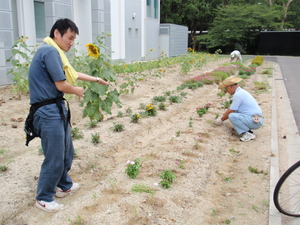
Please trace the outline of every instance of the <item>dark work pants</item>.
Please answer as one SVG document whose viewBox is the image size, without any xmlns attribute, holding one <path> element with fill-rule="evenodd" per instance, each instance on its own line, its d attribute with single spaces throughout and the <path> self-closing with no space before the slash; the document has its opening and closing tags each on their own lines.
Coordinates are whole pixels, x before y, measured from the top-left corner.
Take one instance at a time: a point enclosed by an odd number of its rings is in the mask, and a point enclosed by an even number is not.
<svg viewBox="0 0 300 225">
<path fill-rule="evenodd" d="M 36 115 L 34 117 L 34 126 L 37 133 L 41 139 L 41 143 L 44 155 L 44 160 L 42 164 L 39 178 L 38 183 L 36 199 L 45 201 L 50 202 L 54 200 L 53 197 L 54 196 L 56 187 L 59 187 L 63 190 L 69 190 L 72 186 L 72 181 L 68 174 L 72 164 L 74 153 L 74 149 L 71 136 L 70 129 L 70 125 L 65 126 L 66 121 L 62 119 L 55 119 L 43 118 Z"/>
</svg>

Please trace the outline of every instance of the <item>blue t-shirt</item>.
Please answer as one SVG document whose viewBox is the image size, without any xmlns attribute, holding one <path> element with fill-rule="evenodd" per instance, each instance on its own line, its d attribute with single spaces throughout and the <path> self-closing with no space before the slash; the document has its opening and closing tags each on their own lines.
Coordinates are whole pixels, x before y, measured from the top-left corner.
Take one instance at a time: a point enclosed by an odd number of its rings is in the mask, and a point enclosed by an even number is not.
<svg viewBox="0 0 300 225">
<path fill-rule="evenodd" d="M 235 92 L 232 98 L 232 103 L 230 107 L 230 110 L 233 110 L 238 113 L 245 114 L 250 116 L 255 115 L 262 115 L 262 111 L 258 104 L 252 95 L 245 90 L 240 87 L 238 87 Z"/>
<path fill-rule="evenodd" d="M 47 44 L 43 44 L 37 51 L 31 62 L 29 70 L 28 80 L 29 84 L 30 100 L 30 104 L 41 102 L 59 97 L 63 97 L 64 93 L 58 90 L 54 82 L 66 80 L 61 59 L 59 53 L 54 47 Z M 36 112 L 40 117 L 52 119 L 56 119 L 61 118 L 59 110 L 56 104 L 50 104 L 42 107 Z"/>
</svg>

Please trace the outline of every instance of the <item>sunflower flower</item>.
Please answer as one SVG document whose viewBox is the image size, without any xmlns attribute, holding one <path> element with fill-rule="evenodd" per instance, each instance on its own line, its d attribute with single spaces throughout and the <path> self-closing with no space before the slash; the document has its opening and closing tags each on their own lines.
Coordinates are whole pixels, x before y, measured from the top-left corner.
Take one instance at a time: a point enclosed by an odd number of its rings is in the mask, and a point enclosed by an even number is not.
<svg viewBox="0 0 300 225">
<path fill-rule="evenodd" d="M 88 55 L 95 58 L 96 59 L 99 57 L 100 53 L 98 47 L 93 44 L 89 43 L 90 44 L 84 45 L 86 46 L 88 51 Z"/>
</svg>

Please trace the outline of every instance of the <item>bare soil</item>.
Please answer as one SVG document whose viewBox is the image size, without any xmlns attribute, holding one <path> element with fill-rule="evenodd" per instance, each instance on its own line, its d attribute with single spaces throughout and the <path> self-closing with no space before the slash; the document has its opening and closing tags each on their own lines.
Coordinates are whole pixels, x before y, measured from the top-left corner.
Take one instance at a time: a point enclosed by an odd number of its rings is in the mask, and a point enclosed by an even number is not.
<svg viewBox="0 0 300 225">
<path fill-rule="evenodd" d="M 56 201 L 65 205 L 65 209 L 56 213 L 46 213 L 34 207 L 36 187 L 43 156 L 40 152 L 40 141 L 37 137 L 26 148 L 23 129 L 29 106 L 29 95 L 22 96 L 21 101 L 11 90 L 11 86 L 0 89 L 0 165 L 9 168 L 4 172 L 0 172 L 1 191 L 0 196 L 0 224 L 14 225 L 25 224 L 31 225 L 38 224 L 85 224 L 89 225 L 100 224 L 124 225 L 135 224 L 200 224 L 235 224 L 239 225 L 268 224 L 269 194 L 269 174 L 271 150 L 271 93 L 273 77 L 261 73 L 267 68 L 274 68 L 274 63 L 266 62 L 257 69 L 256 73 L 245 80 L 245 88 L 256 98 L 264 112 L 265 122 L 264 127 L 256 131 L 256 139 L 247 143 L 240 142 L 228 120 L 220 127 L 213 124 L 217 114 L 222 114 L 221 101 L 229 97 L 218 97 L 217 85 L 206 85 L 195 90 L 185 89 L 186 95 L 181 103 L 167 103 L 167 111 L 158 110 L 157 116 L 141 118 L 138 123 L 132 123 L 129 116 L 118 117 L 119 110 L 125 114 L 130 110 L 134 113 L 141 113 L 140 104 L 149 104 L 154 96 L 161 96 L 167 91 L 175 91 L 180 84 L 188 78 L 214 69 L 228 61 L 227 58 L 211 62 L 199 70 L 191 72 L 187 75 L 181 75 L 179 66 L 170 67 L 163 77 L 150 77 L 138 82 L 134 93 L 121 96 L 123 108 L 114 108 L 111 115 L 105 115 L 104 120 L 93 128 L 89 128 L 89 118 L 82 119 L 83 108 L 79 106 L 80 100 L 74 96 L 70 101 L 73 127 L 77 127 L 84 135 L 84 139 L 74 140 L 76 155 L 70 174 L 73 180 L 82 186 L 79 192 Z M 134 179 L 129 178 L 125 172 L 127 160 L 133 160 L 137 158 L 142 159 L 141 173 Z M 171 169 L 176 174 L 176 180 L 168 190 L 159 186 L 161 171 Z M 151 187 L 155 192 L 154 194 L 133 192 L 131 187 L 136 184 L 142 184 Z M 208 103 L 214 104 L 208 113 L 199 118 L 195 109 Z M 254 81 L 269 82 L 270 88 L 264 92 L 255 90 Z M 112 127 L 117 123 L 125 125 L 123 132 L 113 132 Z M 92 134 L 99 134 L 101 142 L 95 145 L 91 140 Z M 182 169 L 175 161 L 182 161 Z M 249 168 L 256 169 L 258 173 L 251 172 Z"/>
</svg>

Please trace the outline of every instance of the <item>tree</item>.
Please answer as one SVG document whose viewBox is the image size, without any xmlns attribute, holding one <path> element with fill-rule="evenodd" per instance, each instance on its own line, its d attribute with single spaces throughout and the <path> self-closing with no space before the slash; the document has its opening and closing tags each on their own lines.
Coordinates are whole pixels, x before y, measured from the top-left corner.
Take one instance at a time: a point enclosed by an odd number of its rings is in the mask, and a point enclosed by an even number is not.
<svg viewBox="0 0 300 225">
<path fill-rule="evenodd" d="M 215 15 L 214 10 L 220 1 L 218 0 L 162 0 L 161 3 L 161 23 L 171 23 L 188 26 L 188 28 L 191 33 L 191 38 L 193 43 L 193 47 L 195 50 L 195 35 L 198 30 L 201 34 L 205 30 L 207 30 Z"/>
<path fill-rule="evenodd" d="M 291 4 L 286 18 L 285 25 L 286 27 L 289 23 L 290 24 L 290 28 L 294 28 L 296 30 L 300 30 L 300 1 L 296 1 Z"/>
<path fill-rule="evenodd" d="M 281 29 L 285 28 L 284 27 L 285 22 L 288 14 L 288 12 L 290 5 L 294 0 L 286 0 L 288 1 L 283 1 L 283 15 L 281 23 Z"/>
<path fill-rule="evenodd" d="M 164 1 L 160 1 L 160 10 L 161 14 L 160 18 L 162 23 L 171 23 L 175 24 L 184 25 L 182 22 L 182 17 L 180 14 L 180 9 L 182 2 L 182 0 L 162 0 Z"/>
<path fill-rule="evenodd" d="M 224 52 L 228 52 L 234 49 L 237 49 L 243 52 L 251 53 L 256 47 L 257 39 L 261 30 L 275 30 L 279 28 L 279 24 L 278 22 L 282 12 L 278 10 L 278 7 L 270 7 L 266 5 L 260 5 L 256 4 L 254 5 L 229 5 L 222 7 L 218 7 L 217 14 L 208 33 L 204 38 L 203 35 L 200 39 L 208 44 L 208 48 L 214 50 L 220 47 Z"/>
</svg>

